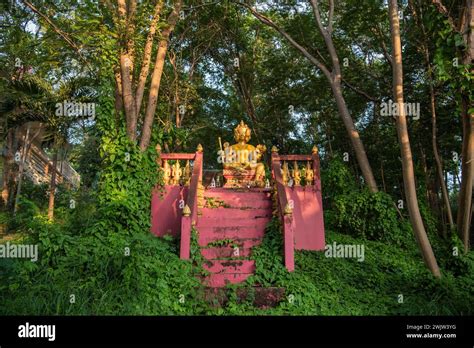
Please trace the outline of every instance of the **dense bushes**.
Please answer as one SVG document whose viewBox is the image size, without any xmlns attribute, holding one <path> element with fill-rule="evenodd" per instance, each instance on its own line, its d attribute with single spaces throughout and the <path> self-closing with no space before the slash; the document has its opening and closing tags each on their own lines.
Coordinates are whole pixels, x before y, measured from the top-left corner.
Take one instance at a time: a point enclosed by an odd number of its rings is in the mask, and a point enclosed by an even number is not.
<svg viewBox="0 0 474 348">
<path fill-rule="evenodd" d="M 343 233 L 370 240 L 382 240 L 399 244 L 406 239 L 406 236 L 411 237 L 410 231 L 402 230 L 402 223 L 400 223 L 392 198 L 383 192 L 371 193 L 366 190 L 362 190 L 334 197 L 334 202 L 332 214 L 335 229 Z"/>
<path fill-rule="evenodd" d="M 327 227 L 345 234 L 364 239 L 384 241 L 402 246 L 408 243 L 413 239 L 411 229 L 406 220 L 400 219 L 394 200 L 385 192 L 371 193 L 366 189 L 362 189 L 357 186 L 347 166 L 340 160 L 334 159 L 329 162 L 328 167 L 323 174 L 325 198 L 325 222 Z"/>
<path fill-rule="evenodd" d="M 267 314 L 342 315 L 465 315 L 474 313 L 474 261 L 471 256 L 462 259 L 471 270 L 462 276 L 456 276 L 448 271 L 444 271 L 442 280 L 434 279 L 424 265 L 421 256 L 417 254 L 416 249 L 404 250 L 390 243 L 364 240 L 326 230 L 326 244 L 365 244 L 365 259 L 362 263 L 355 259 L 326 257 L 324 252 L 296 251 L 295 268 L 294 273 L 287 273 L 283 265 L 282 240 L 277 221 L 273 221 L 267 230 L 263 244 L 255 251 L 257 272 L 252 280 L 267 286 L 285 287 L 286 291 L 286 299 L 276 308 L 267 310 Z M 248 308 L 251 313 L 257 314 L 261 312 Z M 399 295 L 403 295 L 403 303 L 399 303 Z M 441 262 L 448 261 L 443 258 Z"/>
<path fill-rule="evenodd" d="M 28 214 L 29 219 L 22 219 L 18 221 L 29 233 L 23 243 L 39 245 L 40 260 L 35 263 L 24 260 L 5 260 L 0 271 L 0 301 L 3 305 L 1 311 L 5 314 L 196 314 L 203 311 L 204 302 L 198 300 L 199 281 L 194 275 L 193 264 L 179 260 L 176 241 L 168 239 L 159 239 L 150 234 L 150 192 L 157 181 L 155 157 L 152 151 L 142 153 L 123 135 L 115 134 L 104 139 L 101 151 L 106 166 L 102 172 L 97 199 L 99 209 L 95 209 L 96 196 L 76 193 L 77 205 L 74 209 L 69 208 L 69 199 L 58 201 L 58 210 L 67 209 L 63 219 L 51 224 L 36 210 L 21 208 L 22 214 Z M 18 213 L 17 220 L 24 216 Z M 76 303 L 71 303 L 72 295 Z"/>
</svg>

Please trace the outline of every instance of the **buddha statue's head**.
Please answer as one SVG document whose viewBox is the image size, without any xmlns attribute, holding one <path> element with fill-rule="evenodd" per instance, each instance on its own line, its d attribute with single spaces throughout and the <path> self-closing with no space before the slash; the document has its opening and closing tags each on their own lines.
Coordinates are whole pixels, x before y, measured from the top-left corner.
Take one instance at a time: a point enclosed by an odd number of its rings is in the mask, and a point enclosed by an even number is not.
<svg viewBox="0 0 474 348">
<path fill-rule="evenodd" d="M 251 130 L 242 120 L 239 125 L 234 129 L 234 138 L 237 143 L 246 143 L 250 140 L 251 136 Z"/>
</svg>

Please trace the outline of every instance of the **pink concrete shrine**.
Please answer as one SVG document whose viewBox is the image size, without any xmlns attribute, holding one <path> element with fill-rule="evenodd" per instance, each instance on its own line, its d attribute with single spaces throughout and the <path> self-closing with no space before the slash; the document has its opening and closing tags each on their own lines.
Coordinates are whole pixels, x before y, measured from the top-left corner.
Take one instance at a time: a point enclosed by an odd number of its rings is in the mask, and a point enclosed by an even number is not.
<svg viewBox="0 0 474 348">
<path fill-rule="evenodd" d="M 314 146 L 312 155 L 279 155 L 276 148 L 272 148 L 271 163 L 272 178 L 259 177 L 260 185 L 255 184 L 255 171 L 235 167 L 223 169 L 223 177 L 227 180 L 222 187 L 217 187 L 215 181 L 203 183 L 203 148 L 199 146 L 197 152 L 192 154 L 163 154 L 158 147 L 159 162 L 165 185 L 155 188 L 152 197 L 152 233 L 160 237 L 167 234 L 180 238 L 180 258 L 189 260 L 192 226 L 196 228 L 200 251 L 205 260 L 204 266 L 211 274 L 201 281 L 209 287 L 223 287 L 228 283 L 238 283 L 244 281 L 255 271 L 255 264 L 252 258 L 252 248 L 259 245 L 265 236 L 265 228 L 274 216 L 280 219 L 284 243 L 283 248 L 285 266 L 290 271 L 294 271 L 294 250 L 324 250 L 325 244 L 322 201 L 318 151 Z M 262 179 L 266 181 L 266 185 L 261 184 Z M 289 168 L 288 163 L 292 163 L 292 169 Z"/>
</svg>

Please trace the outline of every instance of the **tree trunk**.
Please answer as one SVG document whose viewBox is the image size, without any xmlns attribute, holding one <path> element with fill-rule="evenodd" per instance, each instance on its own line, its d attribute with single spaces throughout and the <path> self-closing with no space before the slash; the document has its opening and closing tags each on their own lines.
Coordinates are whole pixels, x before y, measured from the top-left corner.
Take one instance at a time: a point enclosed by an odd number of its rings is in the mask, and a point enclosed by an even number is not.
<svg viewBox="0 0 474 348">
<path fill-rule="evenodd" d="M 376 182 L 363 144 L 358 132 L 350 115 L 344 98 L 342 94 L 341 85 L 337 82 L 332 82 L 331 86 L 338 110 L 346 129 L 357 159 L 360 169 L 368 187 L 371 192 L 377 192 L 378 190 Z"/>
<path fill-rule="evenodd" d="M 11 181 L 12 175 L 12 171 L 14 163 L 13 142 L 15 133 L 14 129 L 9 130 L 6 138 L 5 147 L 6 150 L 3 159 L 3 170 L 2 183 L 1 187 L 2 191 L 1 195 L 3 204 L 4 207 L 8 207 L 9 198 Z"/>
<path fill-rule="evenodd" d="M 52 221 L 54 218 L 55 193 L 56 187 L 57 163 L 58 161 L 58 150 L 56 149 L 53 156 L 53 159 L 51 171 L 51 177 L 49 193 L 48 214 L 48 220 Z"/>
<path fill-rule="evenodd" d="M 162 31 L 162 38 L 160 41 L 151 82 L 147 106 L 145 114 L 140 143 L 140 148 L 143 152 L 148 146 L 151 138 L 151 133 L 157 104 L 158 94 L 160 86 L 169 40 L 170 35 L 174 28 L 177 22 L 182 3 L 182 1 L 178 0 L 175 4 L 173 11 L 169 16 L 167 28 Z"/>
<path fill-rule="evenodd" d="M 446 212 L 451 232 L 455 228 L 446 181 L 443 176 L 443 169 L 441 156 L 440 156 L 437 143 L 437 129 L 436 106 L 436 101 L 433 74 L 433 70 L 430 59 L 430 54 L 428 41 L 423 20 L 418 16 L 418 12 L 415 7 L 413 2 L 410 0 L 409 3 L 417 24 L 421 29 L 423 35 L 422 40 L 422 46 L 428 77 L 428 81 L 430 96 L 430 109 L 432 117 L 432 145 L 438 178 L 441 189 L 443 202 Z M 421 13 L 421 7 L 420 9 L 420 15 Z"/>
<path fill-rule="evenodd" d="M 144 49 L 144 53 L 142 65 L 137 86 L 135 98 L 136 100 L 136 110 L 137 114 L 141 114 L 140 113 L 142 102 L 146 81 L 149 73 L 149 69 L 151 61 L 151 57 L 153 45 L 154 38 L 161 11 L 162 10 L 163 0 L 159 0 L 156 4 L 154 10 L 154 14 L 151 22 L 149 31 Z"/>
<path fill-rule="evenodd" d="M 389 0 L 389 18 L 391 27 L 393 63 L 393 88 L 394 98 L 399 107 L 399 114 L 396 120 L 397 132 L 401 149 L 403 179 L 404 183 L 407 207 L 409 212 L 410 220 L 424 260 L 426 265 L 435 277 L 442 277 L 430 243 L 426 233 L 418 206 L 412 155 L 407 125 L 406 115 L 404 107 L 402 54 L 400 32 L 398 8 L 397 0 Z"/>
<path fill-rule="evenodd" d="M 121 85 L 122 89 L 123 103 L 127 125 L 127 135 L 132 141 L 136 141 L 137 114 L 136 109 L 136 105 L 133 94 L 132 86 L 132 82 L 130 78 L 131 73 L 132 61 L 127 52 L 122 52 L 120 56 L 120 63 Z"/>
<path fill-rule="evenodd" d="M 470 248 L 469 233 L 472 217 L 472 201 L 474 173 L 474 114 L 469 112 L 472 108 L 467 91 L 461 91 L 461 113 L 463 128 L 462 168 L 461 186 L 459 196 L 459 203 L 457 220 L 458 226 L 458 233 L 463 242 L 465 254 Z M 471 73 L 474 73 L 472 66 L 474 59 L 474 0 L 467 0 L 463 18 L 461 20 L 461 31 L 466 47 L 463 58 L 463 64 L 471 67 Z"/>
<path fill-rule="evenodd" d="M 465 253 L 467 253 L 470 247 L 469 236 L 469 231 L 472 219 L 471 210 L 473 190 L 474 170 L 474 114 L 469 114 L 469 103 L 467 95 L 462 95 L 462 105 L 463 135 L 462 164 L 462 169 L 461 186 L 459 195 L 458 218 L 457 216 L 458 228 L 458 232 L 460 237 L 463 242 Z"/>
<path fill-rule="evenodd" d="M 21 192 L 21 188 L 23 179 L 23 175 L 24 167 L 26 161 L 26 157 L 28 152 L 28 146 L 30 130 L 30 127 L 28 126 L 24 137 L 23 144 L 22 153 L 20 158 L 19 171 L 18 169 L 17 191 L 15 197 L 15 201 L 13 209 L 13 214 L 16 214 L 18 208 L 19 200 Z"/>
<path fill-rule="evenodd" d="M 430 75 L 430 105 L 432 117 L 432 145 L 434 157 L 436 165 L 437 172 L 442 194 L 442 197 L 448 220 L 451 232 L 455 227 L 450 203 L 449 199 L 449 195 L 446 183 L 443 176 L 443 169 L 441 157 L 438 150 L 437 141 L 437 129 L 436 110 L 434 88 L 431 79 L 431 72 Z M 431 70 L 431 66 L 427 69 Z"/>
</svg>

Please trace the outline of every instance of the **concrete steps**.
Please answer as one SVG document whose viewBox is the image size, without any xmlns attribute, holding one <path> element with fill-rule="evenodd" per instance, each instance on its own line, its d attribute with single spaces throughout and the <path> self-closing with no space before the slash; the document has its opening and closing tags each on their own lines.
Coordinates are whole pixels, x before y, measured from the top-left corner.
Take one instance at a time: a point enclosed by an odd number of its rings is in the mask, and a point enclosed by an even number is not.
<svg viewBox="0 0 474 348">
<path fill-rule="evenodd" d="M 204 206 L 201 210 L 196 228 L 199 234 L 198 242 L 201 248 L 201 254 L 206 260 L 202 266 L 210 273 L 202 282 L 212 288 L 220 288 L 229 283 L 242 283 L 255 272 L 255 262 L 251 260 L 252 248 L 259 245 L 262 241 L 265 233 L 265 229 L 272 216 L 272 204 L 270 192 L 256 189 L 242 190 L 215 188 L 204 191 Z"/>
</svg>

